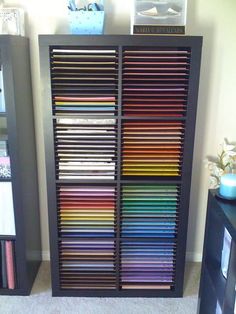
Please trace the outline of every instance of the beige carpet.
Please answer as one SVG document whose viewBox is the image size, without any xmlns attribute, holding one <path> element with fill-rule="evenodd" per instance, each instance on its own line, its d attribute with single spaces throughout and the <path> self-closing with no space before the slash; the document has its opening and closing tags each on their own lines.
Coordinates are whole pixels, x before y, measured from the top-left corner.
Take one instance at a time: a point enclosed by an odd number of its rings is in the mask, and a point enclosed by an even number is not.
<svg viewBox="0 0 236 314">
<path fill-rule="evenodd" d="M 197 308 L 197 297 L 200 272 L 200 264 L 196 263 L 187 264 L 185 279 L 185 289 L 184 298 L 73 298 L 69 297 L 57 298 L 51 298 L 50 275 L 49 262 L 44 262 L 41 267 L 34 285 L 31 296 L 27 297 L 11 296 L 0 296 L 0 314 L 85 314 L 196 314 Z"/>
</svg>

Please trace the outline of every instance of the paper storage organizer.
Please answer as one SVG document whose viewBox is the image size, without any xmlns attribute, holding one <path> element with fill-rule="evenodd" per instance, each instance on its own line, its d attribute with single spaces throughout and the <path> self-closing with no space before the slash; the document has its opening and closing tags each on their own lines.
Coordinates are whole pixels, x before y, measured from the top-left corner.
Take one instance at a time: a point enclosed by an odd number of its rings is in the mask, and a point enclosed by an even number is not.
<svg viewBox="0 0 236 314">
<path fill-rule="evenodd" d="M 101 36 L 42 35 L 39 39 L 43 90 L 45 143 L 52 274 L 52 291 L 54 296 L 133 296 L 152 297 L 163 296 L 174 297 L 181 296 L 183 292 L 183 282 L 193 146 L 201 52 L 201 37 Z"/>
</svg>

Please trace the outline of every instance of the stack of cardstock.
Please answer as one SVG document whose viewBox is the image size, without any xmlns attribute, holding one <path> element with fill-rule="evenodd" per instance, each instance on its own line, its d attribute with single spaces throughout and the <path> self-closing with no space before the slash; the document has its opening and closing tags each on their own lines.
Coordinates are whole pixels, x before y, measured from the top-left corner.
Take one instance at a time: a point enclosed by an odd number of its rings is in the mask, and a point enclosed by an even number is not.
<svg viewBox="0 0 236 314">
<path fill-rule="evenodd" d="M 59 179 L 114 179 L 116 172 L 116 146 L 117 138 L 116 119 L 109 119 L 108 122 L 104 120 L 99 121 L 94 119 L 80 119 L 79 123 L 73 123 L 72 121 L 65 123 L 57 123 L 55 126 L 55 142 L 57 166 L 57 175 Z"/>
<path fill-rule="evenodd" d="M 116 106 L 116 98 L 114 97 L 67 97 L 63 97 L 55 96 L 54 99 L 55 109 L 56 113 L 66 114 L 71 113 L 77 113 L 80 115 L 94 115 L 92 114 L 98 115 L 102 113 L 102 114 L 107 115 L 113 115 L 115 114 Z"/>
<path fill-rule="evenodd" d="M 175 248 L 176 246 L 174 242 L 153 242 L 148 240 L 146 241 L 133 242 L 127 241 L 123 241 L 121 245 L 121 285 L 122 289 L 161 289 L 168 290 L 173 289 L 175 273 Z"/>
<path fill-rule="evenodd" d="M 72 115 L 76 114 L 81 115 L 114 115 L 117 111 L 117 89 L 118 67 L 118 61 L 117 50 L 111 49 L 52 49 L 51 54 L 51 70 L 53 105 L 53 112 L 57 115 Z"/>
<path fill-rule="evenodd" d="M 138 49 L 126 49 L 123 53 L 123 94 L 122 107 L 124 116 L 151 116 L 162 117 L 166 116 L 171 117 L 183 117 L 186 113 L 188 90 L 189 67 L 190 61 L 190 52 L 186 49 L 178 50 L 164 47 L 160 50 L 154 49 L 149 50 L 140 48 Z"/>
<path fill-rule="evenodd" d="M 64 237 L 89 237 L 93 238 L 104 237 L 109 238 L 114 237 L 115 231 L 114 229 L 115 221 L 116 191 L 115 187 L 111 186 L 77 186 L 63 185 L 58 187 L 58 205 L 59 227 L 60 235 Z"/>
<path fill-rule="evenodd" d="M 123 123 L 122 133 L 123 143 L 122 151 L 123 155 L 122 173 L 125 176 L 179 176 L 181 171 L 182 156 L 184 137 L 184 123 L 180 121 L 149 121 L 147 122 L 142 120 L 140 121 L 127 121 Z"/>
<path fill-rule="evenodd" d="M 14 246 L 14 242 L 9 240 L 0 240 L 0 288 L 11 289 L 15 289 L 16 287 L 16 271 L 15 267 Z"/>
<path fill-rule="evenodd" d="M 162 238 L 175 238 L 177 226 L 177 220 L 179 201 L 179 189 L 177 185 L 124 185 L 122 188 L 122 219 L 121 232 L 123 237 L 144 237 L 155 238 L 153 237 Z"/>
<path fill-rule="evenodd" d="M 115 289 L 116 285 L 115 260 L 115 245 L 113 240 L 102 240 L 94 239 L 92 240 L 64 240 L 60 242 L 60 285 L 62 289 Z"/>
</svg>

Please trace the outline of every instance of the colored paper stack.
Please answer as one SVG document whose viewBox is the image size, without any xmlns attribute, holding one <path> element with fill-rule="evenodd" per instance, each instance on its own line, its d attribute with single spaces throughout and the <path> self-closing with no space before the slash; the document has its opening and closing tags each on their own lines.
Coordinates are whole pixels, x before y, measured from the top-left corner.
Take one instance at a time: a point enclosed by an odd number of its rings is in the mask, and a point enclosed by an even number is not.
<svg viewBox="0 0 236 314">
<path fill-rule="evenodd" d="M 155 237 L 164 238 L 174 238 L 176 233 L 176 228 L 177 214 L 179 203 L 179 191 L 178 186 L 174 185 L 124 185 L 122 191 L 122 236 L 127 237 L 147 237 L 151 238 Z"/>
<path fill-rule="evenodd" d="M 173 287 L 174 281 L 175 266 L 174 262 L 175 258 L 175 242 L 156 242 L 148 240 L 146 241 L 131 242 L 129 241 L 123 241 L 121 247 L 121 281 L 122 289 L 160 289 L 169 290 Z"/>
<path fill-rule="evenodd" d="M 127 121 L 123 123 L 123 128 L 122 132 L 123 138 L 123 146 L 122 150 L 123 154 L 122 173 L 125 176 L 171 176 L 175 177 L 180 175 L 182 160 L 182 156 L 184 136 L 184 124 L 180 121 L 145 121 Z"/>
<path fill-rule="evenodd" d="M 123 289 L 172 289 L 175 275 L 175 241 L 167 241 L 167 239 L 174 239 L 176 235 L 179 200 L 179 187 L 176 185 L 158 185 L 142 184 L 131 185 L 123 185 L 122 192 L 122 218 L 121 233 L 123 238 L 138 238 L 132 242 L 128 240 L 122 241 L 121 248 L 121 280 Z M 155 237 L 166 241 L 159 242 L 154 241 Z M 144 238 L 148 240 L 139 240 Z"/>
<path fill-rule="evenodd" d="M 116 194 L 115 187 L 111 186 L 75 186 L 65 185 L 58 187 L 58 205 L 59 227 L 60 235 L 66 237 L 107 237 L 109 238 L 114 237 L 115 232 L 114 228 L 115 220 Z"/>
<path fill-rule="evenodd" d="M 77 114 L 82 115 L 114 115 L 117 111 L 117 89 L 118 67 L 118 62 L 117 51 L 112 49 L 88 49 L 53 49 L 51 56 L 51 69 L 53 93 L 53 113 L 56 115 L 73 115 Z"/>
<path fill-rule="evenodd" d="M 115 289 L 115 244 L 114 240 L 115 232 L 115 215 L 116 189 L 112 186 L 81 186 L 63 185 L 58 188 L 58 200 L 59 232 L 62 237 L 75 238 L 75 240 L 65 240 L 61 242 L 60 251 L 61 269 L 60 267 L 61 279 L 61 287 L 66 289 L 70 288 L 73 289 L 82 288 L 87 289 L 91 288 L 96 289 Z"/>
<path fill-rule="evenodd" d="M 177 49 L 164 48 L 159 50 L 155 49 L 146 50 L 145 48 L 140 50 L 126 49 L 123 54 L 123 112 L 125 116 L 134 116 L 177 117 L 181 117 L 185 116 L 187 108 L 188 82 L 190 59 L 190 53 L 187 49 L 175 50 Z"/>
<path fill-rule="evenodd" d="M 115 273 L 114 251 L 115 249 L 114 240 L 96 240 L 78 240 L 68 241 L 64 240 L 60 242 L 60 283 L 62 289 L 115 289 L 116 278 Z"/>
</svg>

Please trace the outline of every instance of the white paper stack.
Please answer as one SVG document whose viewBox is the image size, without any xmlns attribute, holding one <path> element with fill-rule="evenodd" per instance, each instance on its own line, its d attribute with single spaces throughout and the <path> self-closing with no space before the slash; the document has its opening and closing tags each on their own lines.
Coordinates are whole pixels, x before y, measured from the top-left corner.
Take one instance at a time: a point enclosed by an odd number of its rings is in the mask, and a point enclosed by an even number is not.
<svg viewBox="0 0 236 314">
<path fill-rule="evenodd" d="M 15 235 L 15 226 L 14 211 L 13 204 L 12 187 L 11 182 L 0 182 L 0 235 Z"/>
</svg>

